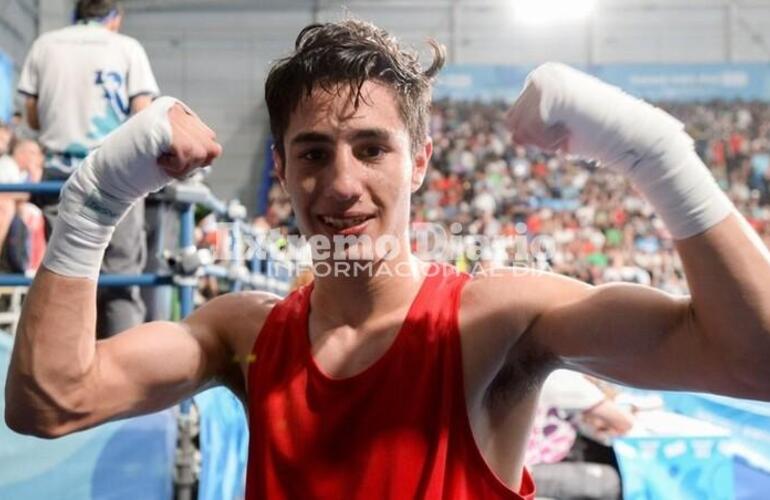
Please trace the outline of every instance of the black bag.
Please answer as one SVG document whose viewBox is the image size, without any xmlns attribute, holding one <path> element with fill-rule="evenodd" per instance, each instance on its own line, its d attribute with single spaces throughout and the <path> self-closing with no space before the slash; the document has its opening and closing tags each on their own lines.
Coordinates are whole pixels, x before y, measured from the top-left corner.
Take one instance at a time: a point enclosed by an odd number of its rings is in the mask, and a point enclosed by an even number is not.
<svg viewBox="0 0 770 500">
<path fill-rule="evenodd" d="M 0 270 L 9 273 L 24 273 L 28 267 L 29 261 L 29 231 L 26 225 L 18 215 L 14 215 L 0 253 Z"/>
</svg>

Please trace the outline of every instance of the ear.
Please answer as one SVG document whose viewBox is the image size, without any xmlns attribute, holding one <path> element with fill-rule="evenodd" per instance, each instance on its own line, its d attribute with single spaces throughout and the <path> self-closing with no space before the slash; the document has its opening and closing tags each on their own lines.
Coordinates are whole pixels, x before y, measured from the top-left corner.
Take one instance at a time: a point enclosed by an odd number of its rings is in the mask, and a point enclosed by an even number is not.
<svg viewBox="0 0 770 500">
<path fill-rule="evenodd" d="M 427 136 L 424 143 L 417 152 L 414 158 L 411 182 L 411 189 L 412 193 L 416 192 L 421 186 L 425 177 L 432 153 L 432 138 L 428 137 Z"/>
<path fill-rule="evenodd" d="M 274 167 L 276 175 L 284 192 L 288 193 L 286 188 L 285 171 L 285 166 L 284 161 L 282 157 L 275 146 L 272 146 L 271 150 L 272 152 L 272 158 L 274 163 Z"/>
<path fill-rule="evenodd" d="M 110 30 L 116 32 L 120 30 L 122 23 L 122 14 L 118 13 L 111 19 L 106 23 L 106 27 Z"/>
</svg>

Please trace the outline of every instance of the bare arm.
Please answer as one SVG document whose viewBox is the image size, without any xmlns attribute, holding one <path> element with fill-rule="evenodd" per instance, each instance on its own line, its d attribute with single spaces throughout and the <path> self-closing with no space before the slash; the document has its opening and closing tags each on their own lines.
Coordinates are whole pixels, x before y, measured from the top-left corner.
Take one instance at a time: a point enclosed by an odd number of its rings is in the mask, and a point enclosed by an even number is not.
<svg viewBox="0 0 770 500">
<path fill-rule="evenodd" d="M 91 280 L 63 277 L 42 268 L 38 274 L 26 300 L 14 347 L 5 390 L 7 424 L 15 431 L 45 437 L 54 437 L 93 426 L 108 420 L 156 411 L 174 404 L 213 382 L 238 380 L 239 370 L 231 339 L 240 333 L 228 319 L 247 310 L 248 320 L 239 324 L 258 329 L 262 326 L 264 296 L 260 294 L 226 296 L 211 302 L 180 323 L 156 322 L 141 325 L 106 340 L 95 341 L 96 287 Z M 237 392 L 242 390 L 231 382 L 230 387 Z"/>
<path fill-rule="evenodd" d="M 37 98 L 32 96 L 27 96 L 25 102 L 25 111 L 27 122 L 30 128 L 34 130 L 39 130 L 40 126 L 38 117 L 37 102 Z"/>
<path fill-rule="evenodd" d="M 677 243 L 692 295 L 678 298 L 650 288 L 633 285 L 616 284 L 593 287 L 568 279 L 545 275 L 530 291 L 538 297 L 527 333 L 538 347 L 553 354 L 560 364 L 629 384 L 651 388 L 699 390 L 749 398 L 770 399 L 770 261 L 767 250 L 742 218 L 737 213 L 704 233 Z"/>
<path fill-rule="evenodd" d="M 524 348 L 547 353 L 559 364 L 643 387 L 701 390 L 744 397 L 770 399 L 770 253 L 751 228 L 730 203 L 692 147 L 691 139 L 683 132 L 681 123 L 655 108 L 589 76 L 560 64 L 546 64 L 531 73 L 526 87 L 508 115 L 515 140 L 552 150 L 561 148 L 578 155 L 595 158 L 626 176 L 648 199 L 677 240 L 676 245 L 683 262 L 692 297 L 676 298 L 651 288 L 627 285 L 607 285 L 594 288 L 571 280 L 548 276 L 529 280 L 528 296 L 516 302 L 525 304 Z"/>
<path fill-rule="evenodd" d="M 136 327 L 105 341 L 95 342 L 96 310 L 96 282 L 100 262 L 114 225 L 130 202 L 157 188 L 174 175 L 184 175 L 201 165 L 210 163 L 221 151 L 213 132 L 189 110 L 167 98 L 155 108 L 133 118 L 112 134 L 70 178 L 62 193 L 58 218 L 48 246 L 43 269 L 37 274 L 24 305 L 5 388 L 7 424 L 16 431 L 49 437 L 58 436 L 108 420 L 151 411 L 168 406 L 219 377 L 228 381 L 239 366 L 232 363 L 235 341 L 239 325 L 224 320 L 233 317 L 232 300 L 241 306 L 247 305 L 235 299 L 215 301 L 182 323 L 152 323 Z M 87 202 L 98 215 L 86 210 L 85 193 L 100 193 Z M 170 127 L 171 135 L 161 133 L 166 122 Z M 134 183 L 124 182 L 133 175 L 140 179 Z M 99 184 L 87 180 L 98 178 Z M 249 311 L 260 308 L 242 307 Z"/>
<path fill-rule="evenodd" d="M 152 96 L 145 94 L 142 94 L 132 97 L 130 101 L 131 114 L 135 114 L 148 106 L 152 103 Z"/>
</svg>

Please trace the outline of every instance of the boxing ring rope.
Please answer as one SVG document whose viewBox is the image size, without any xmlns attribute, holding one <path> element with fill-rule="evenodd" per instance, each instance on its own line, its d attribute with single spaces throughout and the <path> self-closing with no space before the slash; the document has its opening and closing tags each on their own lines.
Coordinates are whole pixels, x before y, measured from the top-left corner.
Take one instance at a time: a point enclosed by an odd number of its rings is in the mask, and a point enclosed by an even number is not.
<svg viewBox="0 0 770 500">
<path fill-rule="evenodd" d="M 114 287 L 139 286 L 143 287 L 177 285 L 180 290 L 180 302 L 181 316 L 185 317 L 194 309 L 193 296 L 198 277 L 210 276 L 232 281 L 236 292 L 243 287 L 269 291 L 282 295 L 288 291 L 288 285 L 285 281 L 255 271 L 259 259 L 254 255 L 248 267 L 237 251 L 232 251 L 233 263 L 229 266 L 207 263 L 203 258 L 195 255 L 196 249 L 194 239 L 194 207 L 201 206 L 208 209 L 218 217 L 231 222 L 229 230 L 233 248 L 238 249 L 244 238 L 258 242 L 258 234 L 245 224 L 245 208 L 236 201 L 226 203 L 216 198 L 208 187 L 200 183 L 188 182 L 168 186 L 162 202 L 174 204 L 180 216 L 179 255 L 175 256 L 179 264 L 177 271 L 169 275 L 144 273 L 136 275 L 112 274 L 100 274 L 98 282 L 99 287 Z M 32 194 L 58 194 L 63 184 L 54 180 L 37 183 L 0 184 L 0 193 L 26 192 Z M 0 274 L 0 286 L 15 287 L 31 285 L 33 277 L 23 274 Z"/>
<path fill-rule="evenodd" d="M 180 317 L 184 318 L 193 311 L 195 291 L 200 277 L 213 277 L 231 282 L 231 291 L 238 291 L 246 288 L 269 291 L 284 296 L 288 291 L 289 283 L 270 275 L 270 257 L 266 259 L 267 274 L 260 273 L 260 260 L 255 252 L 247 263 L 238 250 L 245 239 L 259 243 L 259 235 L 246 222 L 246 210 L 236 199 L 227 203 L 216 198 L 208 187 L 198 181 L 189 180 L 167 186 L 159 200 L 174 207 L 178 213 L 180 222 L 178 248 L 175 254 L 164 254 L 164 258 L 171 264 L 171 274 L 158 274 L 146 273 L 134 275 L 112 274 L 101 274 L 98 279 L 98 287 L 119 287 L 136 286 L 145 287 L 174 286 L 178 289 Z M 197 432 L 198 423 L 193 401 L 190 397 L 179 404 L 178 425 L 179 441 L 174 479 L 177 500 L 191 500 L 199 471 L 198 458 L 193 440 Z M 208 262 L 209 258 L 197 249 L 194 239 L 195 223 L 194 216 L 195 206 L 201 206 L 211 211 L 216 217 L 229 223 L 228 229 L 232 260 L 228 266 Z M 0 193 L 58 194 L 64 182 L 57 181 L 46 181 L 37 183 L 0 184 Z M 33 276 L 22 274 L 0 274 L 0 287 L 29 287 L 33 280 Z M 164 223 L 162 219 L 160 233 Z"/>
</svg>

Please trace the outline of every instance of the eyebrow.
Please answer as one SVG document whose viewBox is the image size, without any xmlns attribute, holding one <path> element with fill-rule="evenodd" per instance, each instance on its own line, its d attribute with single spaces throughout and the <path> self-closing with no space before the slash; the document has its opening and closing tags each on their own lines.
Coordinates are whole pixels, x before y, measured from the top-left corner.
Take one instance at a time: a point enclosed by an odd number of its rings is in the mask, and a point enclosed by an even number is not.
<svg viewBox="0 0 770 500">
<path fill-rule="evenodd" d="M 303 132 L 295 136 L 291 141 L 291 145 L 311 143 L 330 143 L 334 142 L 333 137 L 327 134 L 316 132 Z M 387 129 L 381 128 L 368 128 L 356 131 L 352 136 L 352 140 L 373 139 L 386 141 L 392 136 Z"/>
<path fill-rule="evenodd" d="M 292 145 L 296 144 L 309 143 L 316 143 L 320 142 L 331 143 L 332 139 L 331 136 L 322 133 L 312 132 L 303 132 L 294 137 L 291 141 Z"/>
</svg>

